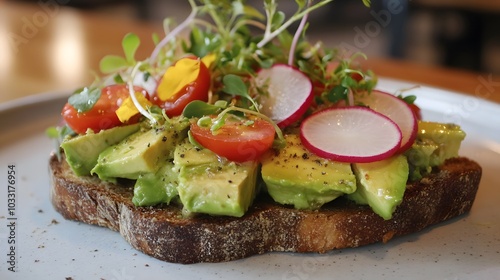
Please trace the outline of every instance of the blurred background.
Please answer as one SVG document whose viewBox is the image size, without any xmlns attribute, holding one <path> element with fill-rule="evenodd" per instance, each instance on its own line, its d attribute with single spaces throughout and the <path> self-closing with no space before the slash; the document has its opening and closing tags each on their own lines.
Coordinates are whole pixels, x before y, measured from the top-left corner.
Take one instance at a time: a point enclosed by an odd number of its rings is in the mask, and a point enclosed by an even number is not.
<svg viewBox="0 0 500 280">
<path fill-rule="evenodd" d="M 409 60 L 424 64 L 434 64 L 496 74 L 500 73 L 500 1 L 492 0 L 372 0 L 372 9 L 366 9 L 361 1 L 345 0 L 335 0 L 326 8 L 316 11 L 311 15 L 308 35 L 311 40 L 320 40 L 329 46 L 342 46 L 363 52 L 369 55 Z M 171 17 L 180 22 L 190 13 L 189 3 L 184 0 L 143 0 L 67 0 L 57 2 L 79 9 L 97 11 L 113 17 L 125 17 L 161 23 L 165 17 Z M 288 13 L 292 13 L 296 7 L 295 0 L 281 0 L 279 8 Z M 247 2 L 257 6 L 262 5 L 262 0 L 251 0 Z"/>
<path fill-rule="evenodd" d="M 187 0 L 15 0 L 0 0 L 0 102 L 20 96 L 44 91 L 73 89 L 92 81 L 94 76 L 88 74 L 89 69 L 97 70 L 99 61 L 106 54 L 121 54 L 119 43 L 127 31 L 150 36 L 151 31 L 162 32 L 162 20 L 169 16 L 179 23 L 189 14 L 190 8 Z M 410 62 L 416 65 L 445 68 L 455 71 L 442 83 L 432 83 L 448 86 L 458 79 L 462 73 L 469 73 L 469 92 L 476 91 L 479 75 L 500 75 L 500 0 L 372 0 L 371 8 L 364 7 L 361 0 L 335 0 L 327 6 L 313 12 L 310 17 L 310 25 L 307 34 L 311 41 L 321 40 L 329 47 L 342 47 L 354 52 L 363 51 L 370 58 L 380 58 L 392 61 Z M 279 9 L 290 15 L 295 11 L 296 5 L 294 0 L 280 0 Z M 143 40 L 138 58 L 142 59 L 150 53 L 153 47 L 151 40 Z M 260 8 L 263 0 L 246 0 L 250 4 Z M 438 79 L 429 74 L 424 80 L 428 82 Z M 422 72 L 429 68 L 423 67 L 418 71 Z M 420 75 L 414 71 L 409 75 Z"/>
</svg>

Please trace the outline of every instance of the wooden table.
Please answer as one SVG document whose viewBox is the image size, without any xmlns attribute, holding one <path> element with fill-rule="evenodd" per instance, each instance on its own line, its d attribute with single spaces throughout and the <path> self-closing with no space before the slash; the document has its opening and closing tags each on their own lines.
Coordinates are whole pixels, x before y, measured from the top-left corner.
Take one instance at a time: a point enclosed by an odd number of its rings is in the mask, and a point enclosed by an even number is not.
<svg viewBox="0 0 500 280">
<path fill-rule="evenodd" d="M 144 59 L 149 55 L 153 47 L 151 35 L 154 31 L 163 35 L 161 27 L 156 24 L 141 22 L 130 19 L 106 17 L 101 14 L 84 13 L 73 9 L 58 7 L 46 7 L 39 4 L 28 5 L 2 1 L 0 5 L 0 103 L 49 91 L 72 90 L 90 83 L 94 79 L 90 70 L 98 71 L 99 60 L 105 55 L 110 54 L 122 55 L 121 40 L 126 33 L 134 32 L 141 38 L 142 44 L 137 53 L 137 58 Z M 457 70 L 446 69 L 406 62 L 375 58 L 370 58 L 363 66 L 374 70 L 380 77 L 389 77 L 457 91 L 485 98 L 500 103 L 500 77 L 482 73 L 474 73 Z"/>
</svg>

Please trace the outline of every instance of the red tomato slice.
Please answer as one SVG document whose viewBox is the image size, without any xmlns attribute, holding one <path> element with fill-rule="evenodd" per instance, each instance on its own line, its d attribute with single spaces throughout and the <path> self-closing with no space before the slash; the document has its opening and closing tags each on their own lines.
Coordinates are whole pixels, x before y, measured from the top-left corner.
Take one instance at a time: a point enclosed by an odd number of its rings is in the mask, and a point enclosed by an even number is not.
<svg viewBox="0 0 500 280">
<path fill-rule="evenodd" d="M 158 96 L 156 92 L 152 98 L 153 103 L 164 109 L 165 109 L 167 115 L 170 117 L 181 115 L 185 106 L 189 103 L 194 100 L 208 101 L 208 94 L 210 87 L 210 73 L 208 69 L 204 64 L 205 63 L 200 63 L 200 70 L 198 76 L 196 80 L 187 85 L 180 91 L 173 96 L 168 99 L 163 101 Z M 197 58 L 191 58 L 194 59 L 199 59 Z"/>
<path fill-rule="evenodd" d="M 224 157 L 232 161 L 239 162 L 258 160 L 265 152 L 271 148 L 274 139 L 275 129 L 269 122 L 257 118 L 252 125 L 246 125 L 240 121 L 228 121 L 213 135 L 209 128 L 200 127 L 195 122 L 191 126 L 191 132 L 195 140 L 203 146 L 220 156 Z"/>
<path fill-rule="evenodd" d="M 68 103 L 64 107 L 61 114 L 69 127 L 79 134 L 83 134 L 90 128 L 96 133 L 102 130 L 111 128 L 122 124 L 115 112 L 126 98 L 129 97 L 129 91 L 127 86 L 123 84 L 118 85 L 113 85 L 105 87 L 102 89 L 100 98 L 92 108 L 91 110 L 83 113 L 78 113 L 77 110 Z M 148 98 L 147 92 L 143 89 L 139 87 L 134 87 L 134 91 L 143 93 Z M 137 117 L 132 117 L 126 124 L 136 123 L 139 118 Z"/>
</svg>

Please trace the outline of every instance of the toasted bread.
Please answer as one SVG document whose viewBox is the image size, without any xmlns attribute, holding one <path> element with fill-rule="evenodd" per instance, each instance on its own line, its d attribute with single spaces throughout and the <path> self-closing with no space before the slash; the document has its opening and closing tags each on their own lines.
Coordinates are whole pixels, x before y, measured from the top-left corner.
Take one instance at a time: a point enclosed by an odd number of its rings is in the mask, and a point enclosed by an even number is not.
<svg viewBox="0 0 500 280">
<path fill-rule="evenodd" d="M 152 207 L 137 207 L 132 204 L 133 185 L 125 181 L 115 184 L 103 182 L 95 177 L 86 176 L 78 177 L 71 170 L 65 160 L 59 160 L 52 154 L 49 165 L 52 180 L 51 197 L 54 208 L 67 219 L 105 227 L 119 232 L 136 249 L 161 260 L 177 263 L 224 262 L 273 251 L 296 252 L 313 252 L 324 253 L 334 249 L 356 247 L 377 242 L 386 242 L 394 237 L 419 231 L 429 226 L 468 212 L 472 207 L 481 177 L 481 167 L 475 162 L 463 157 L 450 159 L 432 173 L 418 182 L 408 184 L 403 201 L 398 207 L 391 220 L 384 220 L 372 211 L 369 207 L 357 205 L 345 199 L 340 198 L 314 211 L 298 210 L 277 204 L 264 193 L 258 196 L 248 212 L 242 218 L 201 215 L 183 217 L 181 206 L 167 205 Z"/>
</svg>

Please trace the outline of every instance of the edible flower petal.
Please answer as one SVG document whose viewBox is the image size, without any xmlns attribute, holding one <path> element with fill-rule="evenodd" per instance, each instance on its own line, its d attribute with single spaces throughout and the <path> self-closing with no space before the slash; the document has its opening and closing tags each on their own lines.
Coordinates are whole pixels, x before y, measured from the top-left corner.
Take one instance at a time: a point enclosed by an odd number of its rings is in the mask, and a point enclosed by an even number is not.
<svg viewBox="0 0 500 280">
<path fill-rule="evenodd" d="M 139 113 L 139 111 L 133 102 L 133 101 L 129 95 L 117 110 L 115 111 L 120 121 L 123 123 L 127 122 L 129 119 Z M 152 106 L 152 103 L 142 94 L 138 92 L 135 93 L 136 98 L 139 103 L 143 108 L 147 108 Z"/>
<path fill-rule="evenodd" d="M 216 59 L 216 54 L 212 53 L 210 53 L 203 57 L 201 60 L 207 68 L 211 68 L 210 67 Z"/>
<path fill-rule="evenodd" d="M 158 96 L 163 102 L 173 96 L 180 91 L 185 87 L 191 83 L 195 81 L 199 74 L 201 61 L 198 59 L 187 58 L 183 58 L 178 61 L 172 66 L 168 68 L 163 76 L 162 80 L 158 87 L 157 92 Z"/>
</svg>

